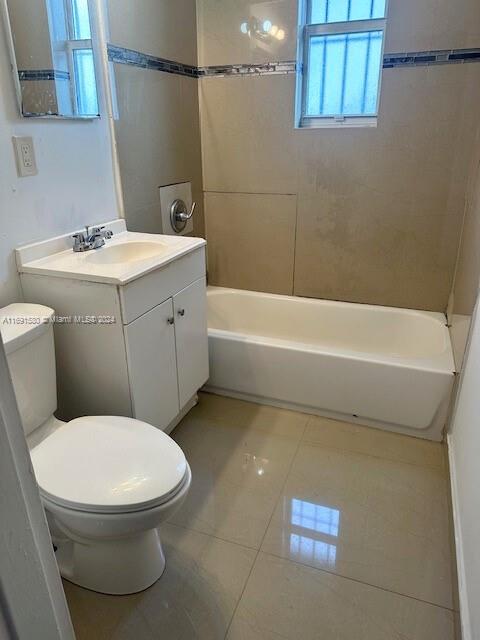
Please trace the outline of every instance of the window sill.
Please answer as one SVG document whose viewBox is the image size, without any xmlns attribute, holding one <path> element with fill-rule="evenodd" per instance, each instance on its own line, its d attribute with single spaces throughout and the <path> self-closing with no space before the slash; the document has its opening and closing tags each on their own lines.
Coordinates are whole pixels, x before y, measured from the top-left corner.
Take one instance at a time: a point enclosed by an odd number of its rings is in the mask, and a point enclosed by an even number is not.
<svg viewBox="0 0 480 640">
<path fill-rule="evenodd" d="M 378 118 L 374 116 L 372 117 L 359 117 L 347 118 L 344 120 L 336 120 L 332 118 L 304 118 L 297 124 L 295 128 L 300 129 L 330 129 L 353 128 L 376 128 L 378 125 Z"/>
</svg>

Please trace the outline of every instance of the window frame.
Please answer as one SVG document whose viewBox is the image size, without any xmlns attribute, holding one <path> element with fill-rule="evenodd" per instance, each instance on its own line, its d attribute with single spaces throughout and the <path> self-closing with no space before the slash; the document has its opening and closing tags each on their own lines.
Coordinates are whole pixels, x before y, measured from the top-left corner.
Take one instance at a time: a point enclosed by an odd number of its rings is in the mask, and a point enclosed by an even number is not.
<svg viewBox="0 0 480 640">
<path fill-rule="evenodd" d="M 79 96 L 77 78 L 75 71 L 75 63 L 74 58 L 76 50 L 85 50 L 92 51 L 93 56 L 92 39 L 87 40 L 68 40 L 65 44 L 65 50 L 67 54 L 67 61 L 70 78 L 70 91 L 72 103 L 72 108 L 75 116 L 85 118 L 94 117 L 94 114 L 82 114 L 79 110 Z M 97 105 L 98 107 L 98 93 L 96 90 Z"/>
<path fill-rule="evenodd" d="M 300 0 L 297 57 L 296 117 L 296 127 L 304 129 L 315 128 L 368 127 L 377 127 L 382 86 L 384 52 L 389 0 L 385 4 L 385 14 L 383 18 L 370 18 L 358 20 L 315 24 L 308 23 L 308 17 L 311 13 L 311 5 L 313 0 Z M 366 115 L 318 115 L 312 116 L 306 115 L 310 45 L 311 38 L 316 36 L 345 35 L 356 33 L 380 32 L 382 32 L 381 62 L 379 72 L 377 102 L 375 113 Z"/>
<path fill-rule="evenodd" d="M 66 23 L 66 27 L 68 39 L 65 43 L 65 51 L 67 55 L 67 62 L 70 79 L 70 91 L 72 106 L 72 110 L 75 117 L 88 118 L 95 117 L 96 114 L 83 114 L 79 112 L 78 89 L 77 77 L 75 71 L 74 54 L 75 50 L 91 50 L 95 66 L 95 59 L 92 38 L 86 39 L 76 39 L 75 35 L 75 22 L 73 0 L 64 0 Z M 98 86 L 97 84 L 96 91 L 97 107 L 99 112 Z M 89 14 L 90 30 L 92 29 L 91 16 Z M 89 13 L 91 10 L 90 3 L 89 5 Z"/>
</svg>

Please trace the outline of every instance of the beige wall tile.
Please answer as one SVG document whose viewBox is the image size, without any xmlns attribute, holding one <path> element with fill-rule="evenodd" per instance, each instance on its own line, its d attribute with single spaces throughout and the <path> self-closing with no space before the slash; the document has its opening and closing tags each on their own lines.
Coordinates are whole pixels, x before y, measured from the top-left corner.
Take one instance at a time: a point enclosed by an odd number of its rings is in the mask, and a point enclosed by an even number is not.
<svg viewBox="0 0 480 640">
<path fill-rule="evenodd" d="M 476 65 L 385 70 L 379 127 L 375 130 L 368 129 L 297 131 L 298 185 L 299 197 L 295 281 L 295 294 L 302 295 L 445 311 L 451 285 L 464 208 L 468 171 L 473 148 L 471 130 L 476 119 L 476 103 L 469 90 L 470 85 L 478 84 L 480 68 Z"/>
<path fill-rule="evenodd" d="M 261 0 L 252 3 L 246 0 L 200 0 L 198 4 L 199 48 L 199 62 L 201 66 L 246 63 L 258 63 L 272 61 L 292 60 L 296 58 L 297 0 Z M 285 37 L 281 41 L 273 37 L 261 38 L 248 36 L 240 31 L 242 23 L 254 19 L 261 25 L 267 20 L 285 31 Z"/>
<path fill-rule="evenodd" d="M 284 294 L 292 294 L 296 208 L 296 196 L 206 193 L 205 198 L 206 220 L 208 243 L 209 284 Z"/>
<path fill-rule="evenodd" d="M 215 65 L 290 60 L 296 57 L 297 0 L 270 0 L 251 3 L 244 0 L 197 0 L 199 35 L 198 40 L 200 65 Z M 391 52 L 422 51 L 427 50 L 478 47 L 480 39 L 480 4 L 475 0 L 463 0 L 460 5 L 450 0 L 390 0 L 386 45 L 386 51 Z M 256 38 L 250 38 L 240 32 L 240 25 L 250 17 L 257 18 L 260 23 L 267 19 L 282 26 L 287 36 L 282 42 L 274 41 L 263 42 Z"/>
<path fill-rule="evenodd" d="M 477 135 L 477 153 L 473 164 L 472 181 L 471 188 L 468 195 L 462 239 L 459 254 L 454 291 L 454 314 L 472 316 L 478 292 L 480 273 L 480 147 L 480 129 Z"/>
<path fill-rule="evenodd" d="M 205 191 L 222 191 L 260 193 L 296 193 L 296 166 L 294 154 L 294 76 L 279 75 L 273 76 L 238 78 L 205 78 L 200 83 L 202 135 L 202 147 Z"/>
<path fill-rule="evenodd" d="M 390 52 L 419 51 L 442 49 L 479 47 L 480 38 L 480 3 L 475 0 L 463 0 L 459 2 L 453 2 L 449 0 L 390 0 L 386 44 L 386 50 Z"/>
<path fill-rule="evenodd" d="M 447 308 L 464 208 L 468 172 L 473 146 L 471 131 L 476 123 L 478 98 L 473 88 L 480 86 L 480 65 L 450 65 L 445 66 L 384 70 L 379 128 L 294 130 L 293 111 L 295 78 L 291 76 L 207 79 L 201 81 L 202 144 L 205 190 L 210 191 L 299 193 L 294 294 L 443 311 Z M 215 278 L 224 285 L 235 286 L 220 264 L 215 263 Z M 212 219 L 209 226 L 210 241 L 217 222 Z M 263 290 L 253 271 L 254 289 Z M 270 264 L 270 273 L 279 267 Z"/>
<path fill-rule="evenodd" d="M 29 70 L 51 69 L 53 65 L 49 22 L 46 4 L 42 2 L 32 2 L 32 0 L 8 0 L 7 5 L 9 20 L 15 46 L 15 57 L 18 69 Z"/>
<path fill-rule="evenodd" d="M 110 41 L 114 44 L 160 57 L 193 65 L 197 65 L 196 0 L 137 0 L 133 2 L 129 0 L 108 0 L 110 36 Z"/>
<path fill-rule="evenodd" d="M 404 203 L 379 198 L 375 191 L 360 189 L 354 194 L 340 199 L 299 195 L 295 273 L 295 295 L 432 310 L 444 310 L 448 296 L 455 255 L 455 249 L 459 231 L 459 220 L 453 216 L 416 216 Z M 449 256 L 445 253 L 444 248 L 449 249 Z"/>
<path fill-rule="evenodd" d="M 480 242 L 480 127 L 476 137 L 476 152 L 473 159 L 471 170 L 471 178 L 467 198 L 461 241 L 458 255 L 454 285 L 452 292 L 451 305 L 449 311 L 449 321 L 452 343 L 457 370 L 461 370 L 467 344 L 471 321 L 478 295 L 480 280 L 480 254 L 479 250 Z"/>
<path fill-rule="evenodd" d="M 158 233 L 161 229 L 160 222 L 159 186 L 175 182 L 192 181 L 193 196 L 199 206 L 196 214 L 198 231 L 203 231 L 203 207 L 200 137 L 198 106 L 198 87 L 197 80 L 116 63 L 115 72 L 118 100 L 119 118 L 115 123 L 115 127 L 123 186 L 125 207 L 128 226 L 132 230 Z"/>
<path fill-rule="evenodd" d="M 21 82 L 21 93 L 22 113 L 58 114 L 59 110 L 59 106 L 57 96 L 57 89 L 55 81 L 51 80 L 31 81 L 31 80 Z"/>
</svg>

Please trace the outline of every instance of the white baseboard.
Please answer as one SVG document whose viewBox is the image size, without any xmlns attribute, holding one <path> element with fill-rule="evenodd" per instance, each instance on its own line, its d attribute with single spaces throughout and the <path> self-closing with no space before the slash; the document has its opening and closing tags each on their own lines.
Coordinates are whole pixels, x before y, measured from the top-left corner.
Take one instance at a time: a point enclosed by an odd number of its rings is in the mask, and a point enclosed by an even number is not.
<svg viewBox="0 0 480 640">
<path fill-rule="evenodd" d="M 448 452 L 450 475 L 451 493 L 454 529 L 457 567 L 459 599 L 462 637 L 461 640 L 472 640 L 467 593 L 465 567 L 464 561 L 462 537 L 457 484 L 455 463 L 453 453 L 453 444 L 451 434 L 447 435 Z"/>
</svg>

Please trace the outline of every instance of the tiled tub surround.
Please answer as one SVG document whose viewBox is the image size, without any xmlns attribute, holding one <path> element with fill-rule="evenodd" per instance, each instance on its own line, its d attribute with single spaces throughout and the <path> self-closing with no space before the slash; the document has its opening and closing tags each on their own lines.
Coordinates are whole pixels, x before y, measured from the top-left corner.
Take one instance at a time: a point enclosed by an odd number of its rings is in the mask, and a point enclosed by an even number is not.
<svg viewBox="0 0 480 640">
<path fill-rule="evenodd" d="M 194 177 L 195 199 L 200 200 L 200 141 L 186 125 L 190 117 L 196 118 L 196 90 L 177 84 L 195 82 L 198 74 L 210 76 L 200 86 L 203 132 L 203 169 L 209 245 L 209 271 L 211 284 L 280 293 L 444 311 L 448 300 L 464 203 L 464 188 L 471 126 L 475 117 L 475 86 L 480 85 L 480 65 L 461 64 L 456 57 L 478 61 L 478 50 L 386 54 L 381 118 L 377 131 L 299 131 L 293 129 L 295 62 L 236 65 L 200 68 L 109 45 L 109 56 L 116 64 L 121 120 L 116 124 L 129 221 L 133 228 L 156 232 L 157 185 Z M 140 178 L 137 171 L 143 160 L 123 151 L 145 135 L 152 147 L 148 157 L 160 155 L 153 165 L 147 163 Z M 138 130 L 134 95 L 144 105 L 156 103 L 151 126 Z M 170 136 L 158 125 L 158 114 L 165 112 L 162 122 L 171 119 L 171 128 L 186 141 L 168 152 Z M 278 211 L 290 210 L 288 229 L 272 211 L 282 203 Z M 269 242 L 268 252 L 255 250 L 256 240 L 264 235 Z M 413 109 L 411 101 L 412 92 L 418 98 Z M 172 112 L 170 104 L 178 99 L 178 106 Z M 247 83 L 236 84 L 237 77 L 245 78 Z M 150 69 L 167 72 L 150 75 Z M 126 88 L 138 85 L 135 94 Z M 253 258 L 243 260 L 245 251 Z M 167 82 L 167 76 L 180 77 Z"/>
<path fill-rule="evenodd" d="M 470 184 L 467 194 L 467 202 L 454 282 L 449 311 L 449 322 L 457 370 L 461 369 L 473 314 L 478 295 L 480 279 L 480 253 L 477 249 L 480 245 L 480 122 L 476 136 L 476 152 L 472 164 Z"/>
<path fill-rule="evenodd" d="M 160 199 L 159 186 L 185 181 L 192 182 L 192 195 L 198 206 L 194 218 L 196 235 L 203 235 L 203 210 L 200 132 L 198 105 L 198 82 L 195 78 L 169 73 L 160 73 L 126 64 L 115 64 L 115 76 L 119 116 L 115 123 L 115 129 L 122 180 L 126 217 L 129 229 L 148 233 L 161 233 Z"/>
<path fill-rule="evenodd" d="M 192 179 L 195 199 L 200 203 L 195 234 L 203 234 L 202 185 L 205 197 L 210 282 L 215 285 L 356 302 L 445 311 L 452 281 L 465 203 L 466 182 L 480 95 L 480 65 L 464 63 L 479 60 L 480 10 L 477 0 L 465 0 L 460 10 L 448 0 L 438 0 L 434 13 L 426 0 L 390 0 L 386 52 L 384 63 L 382 101 L 377 130 L 295 130 L 293 109 L 295 92 L 296 0 L 250 3 L 245 0 L 204 0 L 170 3 L 142 0 L 140 7 L 122 0 L 109 2 L 111 33 L 110 55 L 115 62 L 121 116 L 116 126 L 127 214 L 131 228 L 158 231 L 158 185 Z M 274 21 L 285 29 L 286 39 L 264 46 L 241 33 L 240 26 L 247 15 Z M 202 142 L 198 126 L 197 89 L 200 93 Z M 258 251 L 258 237 L 267 238 L 267 250 Z M 184 38 L 175 38 L 180 24 Z M 279 218 L 272 213 L 281 202 Z"/>
<path fill-rule="evenodd" d="M 383 72 L 382 102 L 377 129 L 294 130 L 295 75 L 287 74 L 206 79 L 200 82 L 203 163 L 210 284 L 215 285 L 302 296 L 445 312 L 451 287 L 465 203 L 465 191 L 473 144 L 471 131 L 475 128 L 480 98 L 480 64 L 447 64 L 386 68 Z M 294 195 L 296 201 L 291 213 L 295 229 L 290 250 L 281 263 L 272 259 L 287 241 L 283 227 L 262 214 L 263 202 L 269 198 L 289 202 Z M 269 242 L 260 255 L 255 249 L 257 234 L 269 236 Z M 247 194 L 251 215 L 236 205 L 242 194 Z M 268 264 L 268 277 L 276 284 L 271 288 L 264 288 L 265 272 L 259 264 Z M 243 245 L 239 247 L 234 234 L 228 228 L 242 228 Z M 281 274 L 287 262 L 294 264 L 289 273 Z"/>
<path fill-rule="evenodd" d="M 449 0 L 438 0 L 433 11 L 430 0 L 389 0 L 381 100 L 377 129 L 294 130 L 295 74 L 266 72 L 268 65 L 296 59 L 296 0 L 250 3 L 245 0 L 198 0 L 199 66 L 218 76 L 200 81 L 203 166 L 210 283 L 214 285 L 371 304 L 445 311 L 450 293 L 465 203 L 466 179 L 469 169 L 480 100 L 480 65 L 455 62 L 455 54 L 477 56 L 480 45 L 480 4 L 475 0 L 454 4 Z M 270 193 L 289 204 L 293 193 L 297 205 L 290 210 L 296 232 L 285 261 L 293 266 L 289 272 L 275 257 L 287 242 L 283 223 L 276 230 L 270 216 L 262 217 L 262 207 Z M 240 32 L 245 15 L 273 22 L 286 30 L 284 40 L 269 47 Z M 257 233 L 270 236 L 269 246 L 260 254 L 257 250 Z M 249 216 L 238 205 L 240 194 L 248 194 Z M 242 227 L 242 248 L 227 230 Z M 275 286 L 265 288 L 266 279 Z M 264 265 L 269 264 L 266 278 Z"/>
<path fill-rule="evenodd" d="M 181 182 L 191 182 L 193 199 L 198 203 L 194 219 L 194 235 L 204 235 L 203 210 L 203 188 L 201 160 L 197 65 L 196 15 L 195 0 L 139 0 L 133 3 L 129 0 L 107 0 L 111 44 L 108 48 L 114 72 L 119 117 L 114 123 L 123 191 L 126 217 L 130 229 L 154 233 L 162 233 L 159 186 Z"/>
<path fill-rule="evenodd" d="M 125 640 L 133 637 L 148 640 L 163 637 L 173 640 L 315 640 L 321 637 L 348 640 L 453 640 L 457 614 L 454 594 L 455 574 L 451 545 L 447 472 L 442 445 L 316 417 L 214 396 L 201 394 L 200 403 L 172 434 L 191 464 L 195 480 L 185 505 L 162 530 L 168 564 L 163 578 L 145 593 L 119 598 L 99 595 L 64 583 L 78 640 Z"/>
</svg>

